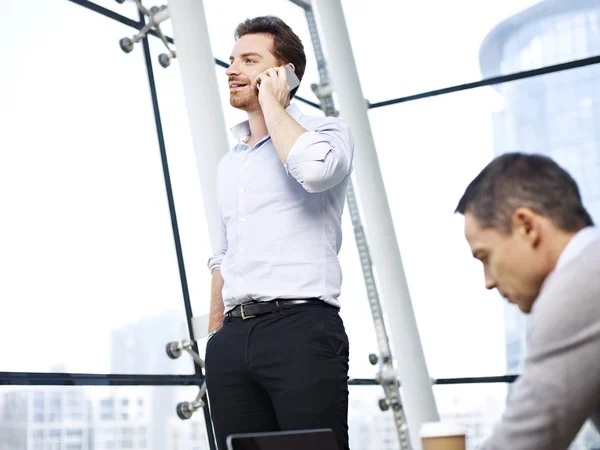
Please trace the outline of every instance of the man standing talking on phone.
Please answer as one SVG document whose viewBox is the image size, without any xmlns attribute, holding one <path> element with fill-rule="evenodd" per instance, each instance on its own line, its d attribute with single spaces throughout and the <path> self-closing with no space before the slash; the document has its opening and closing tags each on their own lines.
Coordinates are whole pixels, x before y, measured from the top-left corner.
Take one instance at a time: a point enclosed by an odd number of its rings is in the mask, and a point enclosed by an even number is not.
<svg viewBox="0 0 600 450">
<path fill-rule="evenodd" d="M 342 241 L 341 222 L 347 184 L 352 170 L 353 140 L 346 123 L 338 118 L 303 115 L 290 101 L 305 70 L 306 58 L 302 42 L 286 23 L 272 16 L 244 20 L 235 31 L 235 42 L 228 71 L 231 106 L 247 112 L 248 120 L 231 128 L 238 144 L 220 161 L 217 180 L 218 212 L 220 223 L 219 251 L 209 261 L 212 279 L 209 337 L 206 352 L 206 378 L 218 448 L 225 450 L 227 435 L 237 433 L 326 428 L 334 430 L 340 450 L 348 450 L 348 339 L 338 310 L 342 277 L 338 254 Z"/>
</svg>

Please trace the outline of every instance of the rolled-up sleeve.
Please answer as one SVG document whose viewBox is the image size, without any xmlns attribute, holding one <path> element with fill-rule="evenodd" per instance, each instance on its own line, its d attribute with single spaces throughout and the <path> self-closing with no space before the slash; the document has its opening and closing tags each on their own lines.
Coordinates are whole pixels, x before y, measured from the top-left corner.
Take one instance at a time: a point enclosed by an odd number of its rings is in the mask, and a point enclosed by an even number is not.
<svg viewBox="0 0 600 450">
<path fill-rule="evenodd" d="M 287 172 L 301 184 L 307 192 L 312 193 L 322 192 L 332 188 L 341 182 L 351 173 L 354 149 L 354 142 L 347 123 L 340 118 L 334 118 L 316 129 L 307 131 L 298 138 L 288 155 L 286 167 Z"/>
</svg>

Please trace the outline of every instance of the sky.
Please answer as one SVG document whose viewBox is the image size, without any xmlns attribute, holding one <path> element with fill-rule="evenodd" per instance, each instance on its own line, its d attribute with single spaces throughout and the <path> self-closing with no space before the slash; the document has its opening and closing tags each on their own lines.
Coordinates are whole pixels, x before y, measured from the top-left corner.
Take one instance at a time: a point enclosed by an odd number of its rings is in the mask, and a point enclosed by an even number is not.
<svg viewBox="0 0 600 450">
<path fill-rule="evenodd" d="M 69 372 L 110 372 L 110 331 L 182 306 L 182 297 L 147 79 L 141 44 L 129 55 L 119 49 L 118 40 L 133 33 L 126 27 L 65 0 L 10 1 L 4 4 L 0 46 L 4 63 L 0 72 L 0 208 L 0 305 L 0 371 L 49 371 L 61 363 Z M 462 218 L 452 213 L 467 183 L 493 158 L 492 113 L 502 108 L 502 98 L 489 87 L 371 110 L 369 115 L 429 371 L 433 378 L 505 374 L 502 299 L 484 289 L 481 266 L 472 257 L 462 234 Z M 536 2 L 531 0 L 479 1 L 472 0 L 403 2 L 386 0 L 342 1 L 365 98 L 374 102 L 480 79 L 478 52 L 483 38 L 499 22 Z M 210 247 L 177 60 L 167 70 L 157 65 L 158 54 L 164 51 L 158 39 L 151 39 L 151 49 L 192 305 L 196 315 L 208 312 L 210 276 L 206 268 Z M 309 85 L 319 80 L 303 10 L 286 0 L 204 0 L 214 56 L 226 61 L 232 46 L 234 27 L 247 17 L 274 13 L 289 23 L 304 41 L 309 61 L 299 95 L 315 100 Z M 342 312 L 351 344 L 351 377 L 372 377 L 376 369 L 368 364 L 368 353 L 378 351 L 350 221 L 347 213 L 344 218 Z M 215 66 L 227 127 L 245 118 L 228 105 L 225 70 Z M 104 0 L 96 3 L 132 18 L 138 18 L 133 4 Z M 306 115 L 321 112 L 299 103 Z M 411 363 L 396 355 L 399 364 Z M 168 22 L 164 30 L 172 36 Z"/>
</svg>

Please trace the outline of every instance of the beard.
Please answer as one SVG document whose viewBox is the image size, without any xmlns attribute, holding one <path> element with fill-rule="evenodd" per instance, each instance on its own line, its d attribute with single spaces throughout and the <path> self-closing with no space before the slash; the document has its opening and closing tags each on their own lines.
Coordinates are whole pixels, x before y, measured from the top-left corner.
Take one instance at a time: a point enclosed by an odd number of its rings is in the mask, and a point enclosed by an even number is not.
<svg viewBox="0 0 600 450">
<path fill-rule="evenodd" d="M 260 108 L 258 98 L 258 93 L 257 89 L 253 89 L 247 85 L 242 91 L 237 91 L 230 93 L 230 103 L 232 107 L 245 111 L 250 111 L 255 109 Z"/>
</svg>

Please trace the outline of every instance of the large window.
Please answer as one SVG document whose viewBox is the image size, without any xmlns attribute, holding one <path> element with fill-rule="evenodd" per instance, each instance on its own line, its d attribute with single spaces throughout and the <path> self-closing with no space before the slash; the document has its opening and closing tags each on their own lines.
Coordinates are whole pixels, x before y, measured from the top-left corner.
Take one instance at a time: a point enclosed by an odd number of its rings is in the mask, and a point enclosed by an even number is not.
<svg viewBox="0 0 600 450">
<path fill-rule="evenodd" d="M 0 212 L 0 299 L 4 307 L 0 319 L 0 371 L 33 385 L 0 387 L 0 450 L 208 449 L 209 429 L 200 410 L 188 422 L 177 418 L 176 404 L 195 399 L 199 387 L 182 385 L 203 380 L 186 354 L 176 361 L 166 357 L 165 344 L 188 336 L 186 307 L 198 315 L 208 313 L 210 278 L 206 265 L 211 250 L 177 59 L 165 70 L 156 60 L 165 47 L 156 37 L 149 38 L 150 66 L 140 42 L 129 55 L 119 49 L 119 39 L 138 33 L 128 25 L 140 19 L 134 2 L 96 1 L 112 18 L 85 7 L 86 0 L 55 2 L 9 0 L 0 31 L 0 54 L 6 63 L 0 73 Z M 442 417 L 463 420 L 469 428 L 469 448 L 475 448 L 497 424 L 511 391 L 506 383 L 442 385 L 450 378 L 518 374 L 525 350 L 526 320 L 505 306 L 497 294 L 484 290 L 482 273 L 462 237 L 462 219 L 453 211 L 466 185 L 494 155 L 511 151 L 542 152 L 562 163 L 579 182 L 586 207 L 600 221 L 600 135 L 596 126 L 600 109 L 598 64 L 532 77 L 369 109 L 369 115 L 429 371 L 441 383 L 433 388 Z M 600 55 L 600 10 L 587 0 L 548 3 L 525 0 L 498 2 L 371 2 L 367 9 L 362 2 L 342 1 L 364 93 L 371 104 L 412 94 Z M 236 25 L 248 17 L 272 13 L 285 19 L 303 40 L 309 63 L 298 95 L 318 103 L 310 85 L 319 79 L 308 26 L 302 8 L 288 0 L 204 0 L 214 56 L 227 62 Z M 350 379 L 373 379 L 379 369 L 368 361 L 378 350 L 351 222 L 347 214 L 343 218 L 344 243 L 340 255 L 344 275 L 341 312 L 350 340 Z M 395 450 L 399 445 L 391 411 L 380 411 L 381 386 L 351 385 L 349 418 L 351 447 L 356 450 Z M 245 118 L 229 106 L 225 70 L 215 65 L 228 128 Z M 587 424 L 572 449 L 600 447 L 598 436 Z M 106 386 L 45 386 L 40 384 L 74 384 L 72 376 Z M 324 114 L 301 101 L 298 106 L 307 114 Z M 394 354 L 397 365 L 410 364 L 401 354 Z M 161 6 L 163 2 L 146 0 L 144 6 Z M 172 37 L 169 21 L 162 28 Z M 156 88 L 157 105 L 150 94 Z M 158 124 L 165 142 L 158 139 Z"/>
<path fill-rule="evenodd" d="M 0 158 L 0 204 L 2 209 L 0 273 L 0 296 L 7 309 L 0 316 L 0 339 L 3 343 L 0 371 L 128 373 L 193 373 L 191 364 L 182 366 L 169 361 L 163 349 L 166 342 L 184 337 L 185 325 L 181 288 L 143 56 L 141 50 L 125 56 L 119 49 L 118 40 L 131 31 L 122 25 L 69 2 L 38 2 L 11 2 L 0 44 L 7 64 L 3 65 L 0 87 L 0 119 L 3 124 Z"/>
</svg>

